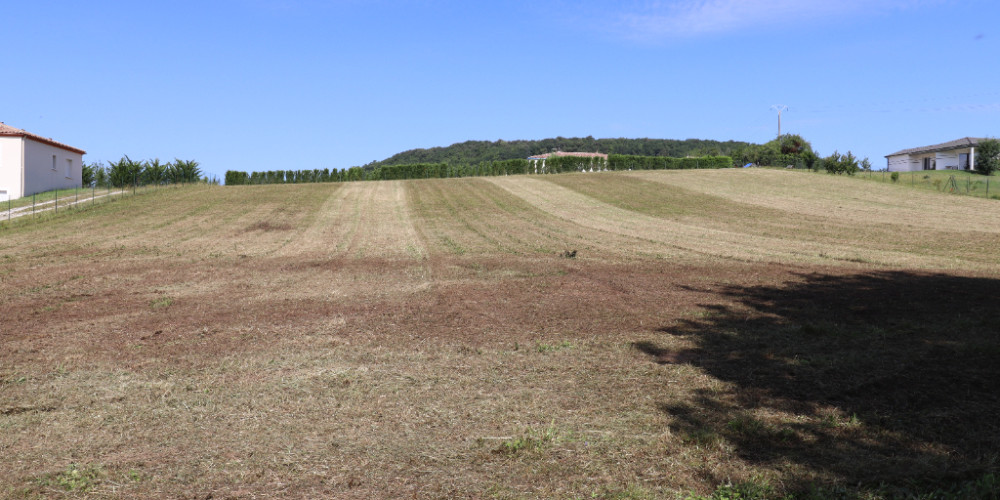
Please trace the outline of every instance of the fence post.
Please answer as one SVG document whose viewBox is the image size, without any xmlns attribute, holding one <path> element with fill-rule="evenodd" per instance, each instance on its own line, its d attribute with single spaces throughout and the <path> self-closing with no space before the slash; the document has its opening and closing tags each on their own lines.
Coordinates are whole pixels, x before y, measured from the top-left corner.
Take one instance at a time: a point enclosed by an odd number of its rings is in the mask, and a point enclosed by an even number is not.
<svg viewBox="0 0 1000 500">
<path fill-rule="evenodd" d="M 58 189 L 56 189 L 55 192 L 55 213 L 59 212 L 58 211 Z"/>
<path fill-rule="evenodd" d="M 34 218 L 35 214 L 35 208 L 36 194 L 33 194 L 32 209 L 32 215 Z"/>
</svg>

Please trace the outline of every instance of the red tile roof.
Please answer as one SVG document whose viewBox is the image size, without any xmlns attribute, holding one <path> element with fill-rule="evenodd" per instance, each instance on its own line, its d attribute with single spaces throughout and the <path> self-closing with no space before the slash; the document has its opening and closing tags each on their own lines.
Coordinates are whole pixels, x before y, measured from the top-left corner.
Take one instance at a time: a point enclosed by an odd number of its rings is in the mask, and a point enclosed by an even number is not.
<svg viewBox="0 0 1000 500">
<path fill-rule="evenodd" d="M 50 138 L 46 138 L 35 134 L 30 133 L 24 130 L 13 127 L 0 122 L 0 136 L 7 136 L 24 137 L 39 142 L 80 154 L 86 154 L 86 151 L 58 142 Z"/>
</svg>

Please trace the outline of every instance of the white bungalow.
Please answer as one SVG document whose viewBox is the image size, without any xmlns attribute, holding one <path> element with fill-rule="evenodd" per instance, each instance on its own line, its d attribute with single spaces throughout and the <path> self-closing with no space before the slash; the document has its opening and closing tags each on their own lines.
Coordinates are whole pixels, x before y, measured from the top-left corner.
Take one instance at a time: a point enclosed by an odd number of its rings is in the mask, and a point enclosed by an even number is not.
<svg viewBox="0 0 1000 500">
<path fill-rule="evenodd" d="M 947 169 L 958 170 L 973 170 L 975 163 L 975 148 L 983 138 L 974 138 L 967 137 L 940 144 L 902 150 L 886 156 L 888 171 L 895 171 L 943 170 Z"/>
<path fill-rule="evenodd" d="M 77 187 L 82 185 L 82 157 L 86 151 L 4 124 L 0 121 L 0 201 L 5 201 L 45 191 Z"/>
</svg>

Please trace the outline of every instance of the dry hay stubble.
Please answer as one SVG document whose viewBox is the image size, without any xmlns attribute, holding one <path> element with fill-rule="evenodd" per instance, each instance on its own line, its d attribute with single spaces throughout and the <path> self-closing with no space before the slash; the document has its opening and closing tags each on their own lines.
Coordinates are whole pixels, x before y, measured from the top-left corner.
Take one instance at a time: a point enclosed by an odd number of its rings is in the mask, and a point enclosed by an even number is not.
<svg viewBox="0 0 1000 500">
<path fill-rule="evenodd" d="M 434 189 L 448 190 L 448 181 L 422 181 L 401 199 L 398 191 L 360 184 L 348 192 L 323 186 L 302 186 L 308 202 L 289 203 L 289 220 L 329 222 L 298 224 L 292 235 L 241 239 L 248 248 L 237 251 L 215 241 L 218 231 L 235 236 L 252 224 L 240 203 L 218 205 L 219 219 L 241 221 L 203 229 L 169 252 L 143 251 L 169 242 L 169 232 L 144 231 L 111 247 L 81 233 L 18 232 L 5 250 L 3 304 L 11 319 L 4 323 L 0 402 L 1 446 L 9 473 L 0 479 L 0 492 L 54 492 L 42 482 L 73 463 L 98 465 L 105 475 L 94 493 L 145 496 L 172 492 L 286 496 L 497 495 L 573 496 L 617 493 L 629 485 L 654 495 L 686 488 L 708 489 L 726 478 L 842 479 L 846 473 L 813 454 L 768 463 L 745 455 L 764 438 L 737 434 L 728 423 L 735 415 L 743 428 L 815 427 L 823 415 L 848 418 L 827 402 L 807 411 L 785 404 L 779 394 L 744 386 L 711 363 L 740 362 L 742 355 L 708 360 L 713 348 L 696 335 L 723 342 L 741 341 L 735 326 L 773 319 L 776 315 L 740 303 L 741 294 L 762 286 L 780 289 L 816 272 L 834 276 L 855 273 L 851 267 L 793 266 L 691 256 L 666 260 L 615 248 L 638 240 L 615 227 L 631 214 L 560 190 L 551 205 L 528 203 L 483 179 L 461 180 L 462 191 L 445 200 L 467 218 L 430 220 Z M 377 213 L 398 216 L 386 228 L 337 233 L 376 199 L 392 207 Z M 532 236 L 504 234 L 504 230 L 536 233 L 554 249 L 592 239 L 591 249 L 576 260 L 533 250 Z M 885 430 L 845 428 L 833 436 L 880 442 Z M 416 235 L 427 243 L 428 256 L 417 258 L 397 244 Z M 436 243 L 446 233 L 475 251 L 455 256 Z M 388 239 L 387 234 L 401 235 L 387 254 L 357 259 Z M 600 228 L 572 218 L 580 206 L 596 211 Z M 663 228 L 660 218 L 650 217 L 633 227 Z M 937 452 L 934 442 L 895 441 Z M 304 227 L 315 234 L 303 241 L 294 240 Z M 351 242 L 331 253 L 330 240 Z M 533 191 L 547 181 L 524 179 Z M 53 248 L 32 243 L 32 239 L 58 242 Z M 141 481 L 129 481 L 129 470 L 138 471 Z M 645 239 L 655 255 L 663 246 Z M 91 244 L 100 251 L 78 252 Z"/>
</svg>

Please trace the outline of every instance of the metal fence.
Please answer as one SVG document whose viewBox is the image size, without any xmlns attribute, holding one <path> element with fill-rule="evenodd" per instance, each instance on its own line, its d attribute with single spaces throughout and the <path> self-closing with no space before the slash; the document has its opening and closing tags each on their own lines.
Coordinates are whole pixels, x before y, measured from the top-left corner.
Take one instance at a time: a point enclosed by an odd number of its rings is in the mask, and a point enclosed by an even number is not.
<svg viewBox="0 0 1000 500">
<path fill-rule="evenodd" d="M 0 203 L 0 226 L 10 226 L 14 221 L 27 219 L 37 219 L 69 211 L 78 211 L 125 198 L 148 193 L 177 185 L 168 185 L 162 186 L 148 185 L 146 186 L 102 187 L 76 188 L 72 190 L 60 190 L 34 194 L 29 197 L 23 197 L 15 200 L 9 199 Z"/>
<path fill-rule="evenodd" d="M 985 198 L 1000 199 L 1000 182 L 992 177 L 957 171 L 953 173 L 946 171 L 917 171 L 891 172 L 884 170 L 878 171 L 863 171 L 858 174 L 861 178 L 873 181 L 954 194 L 958 194 Z"/>
</svg>

